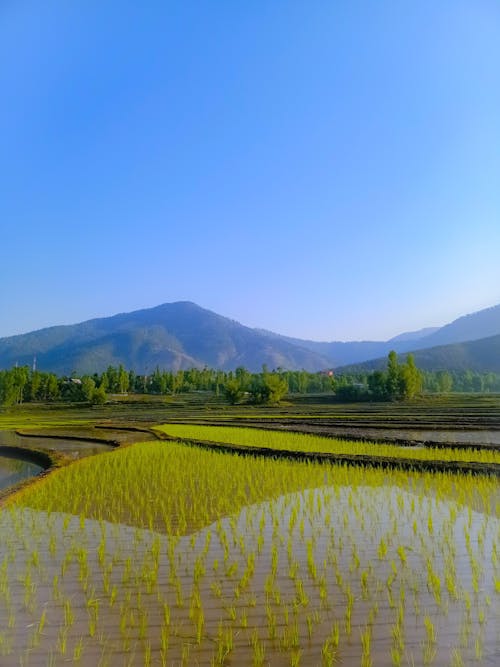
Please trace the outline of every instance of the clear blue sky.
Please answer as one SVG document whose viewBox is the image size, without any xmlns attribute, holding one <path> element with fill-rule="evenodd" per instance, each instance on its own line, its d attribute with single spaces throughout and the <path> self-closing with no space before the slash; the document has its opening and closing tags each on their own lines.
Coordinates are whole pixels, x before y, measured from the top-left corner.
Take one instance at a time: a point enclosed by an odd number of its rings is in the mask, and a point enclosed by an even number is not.
<svg viewBox="0 0 500 667">
<path fill-rule="evenodd" d="M 383 339 L 407 330 L 445 323 L 456 317 L 500 302 L 500 4 L 497 0 L 233 1 L 4 0 L 0 5 L 0 205 L 1 239 L 0 336 L 187 299 L 248 325 L 320 340 Z"/>
</svg>

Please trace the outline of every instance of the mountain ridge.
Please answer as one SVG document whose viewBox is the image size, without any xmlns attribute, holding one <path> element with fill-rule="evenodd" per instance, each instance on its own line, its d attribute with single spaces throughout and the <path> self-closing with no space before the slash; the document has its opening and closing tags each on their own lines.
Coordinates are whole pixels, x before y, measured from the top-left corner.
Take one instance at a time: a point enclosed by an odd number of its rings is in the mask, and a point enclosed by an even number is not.
<svg viewBox="0 0 500 667">
<path fill-rule="evenodd" d="M 467 371 L 500 373 L 500 334 L 475 340 L 443 345 L 412 351 L 417 367 L 422 370 L 435 371 Z M 387 365 L 387 357 L 380 358 L 338 368 L 337 373 L 368 372 L 385 369 Z M 398 354 L 398 361 L 405 362 L 405 354 Z"/>
<path fill-rule="evenodd" d="M 94 319 L 75 324 L 57 325 L 0 339 L 0 369 L 16 364 L 31 365 L 35 356 L 39 370 L 49 370 L 62 374 L 100 372 L 108 366 L 121 364 L 140 373 L 150 372 L 157 366 L 174 370 L 207 366 L 230 371 L 241 365 L 256 372 L 265 364 L 270 368 L 303 369 L 312 371 L 381 362 L 392 348 L 399 354 L 437 347 L 442 340 L 456 344 L 486 338 L 485 331 L 490 335 L 500 334 L 500 304 L 462 317 L 438 329 L 434 327 L 400 334 L 387 341 L 313 341 L 290 337 L 261 329 L 250 328 L 189 301 L 180 301 Z M 459 363 L 457 354 L 450 356 Z"/>
<path fill-rule="evenodd" d="M 150 372 L 157 366 L 174 370 L 206 366 L 230 370 L 242 365 L 251 370 L 260 370 L 263 364 L 273 367 L 302 368 L 321 370 L 329 365 L 329 361 L 310 351 L 285 342 L 271 344 L 268 338 L 260 335 L 253 329 L 187 301 L 182 301 L 115 315 L 105 318 L 95 318 L 78 324 L 50 327 L 12 337 L 0 339 L 0 367 L 10 367 L 16 363 L 30 365 L 36 354 L 38 368 L 63 374 L 99 372 L 109 365 L 121 364 L 140 373 Z"/>
</svg>

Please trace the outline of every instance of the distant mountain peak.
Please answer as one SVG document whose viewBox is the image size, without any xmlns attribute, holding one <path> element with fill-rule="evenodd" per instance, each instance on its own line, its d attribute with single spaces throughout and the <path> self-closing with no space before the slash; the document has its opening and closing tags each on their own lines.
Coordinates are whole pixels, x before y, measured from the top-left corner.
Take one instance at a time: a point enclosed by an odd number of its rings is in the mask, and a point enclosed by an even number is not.
<svg viewBox="0 0 500 667">
<path fill-rule="evenodd" d="M 157 367 L 176 370 L 180 368 L 202 367 L 207 366 L 229 371 L 241 365 L 258 372 L 264 363 L 270 368 L 320 370 L 328 366 L 328 360 L 315 353 L 282 340 L 274 341 L 250 328 L 189 301 L 179 301 L 144 309 L 86 321 L 78 324 L 48 328 L 22 335 L 0 339 L 0 368 L 8 368 L 15 364 L 30 365 L 36 353 L 38 369 L 54 371 L 59 374 L 100 372 L 108 366 L 120 364 L 139 373 L 148 372 Z"/>
<path fill-rule="evenodd" d="M 429 328 L 401 334 L 387 341 L 318 342 L 287 337 L 275 333 L 248 327 L 187 300 L 183 300 L 107 317 L 96 318 L 77 324 L 50 327 L 27 333 L 0 339 L 0 368 L 8 368 L 17 363 L 31 365 L 35 354 L 39 370 L 52 370 L 60 374 L 68 374 L 75 370 L 81 373 L 91 373 L 105 369 L 109 365 L 121 364 L 140 373 L 157 367 L 175 369 L 206 365 L 230 371 L 240 365 L 258 371 L 264 363 L 270 368 L 302 369 L 313 371 L 359 363 L 385 357 L 391 348 L 400 353 L 455 343 L 478 340 L 500 334 L 500 305 L 464 316 L 439 329 Z"/>
</svg>

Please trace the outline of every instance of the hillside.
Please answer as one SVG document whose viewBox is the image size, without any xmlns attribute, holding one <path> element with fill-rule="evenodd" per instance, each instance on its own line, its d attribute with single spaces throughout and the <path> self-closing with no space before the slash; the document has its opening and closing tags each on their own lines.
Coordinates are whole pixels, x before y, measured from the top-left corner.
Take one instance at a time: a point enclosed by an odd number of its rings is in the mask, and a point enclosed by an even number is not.
<svg viewBox="0 0 500 667">
<path fill-rule="evenodd" d="M 323 342 L 304 340 L 283 336 L 267 331 L 261 331 L 273 339 L 277 338 L 308 349 L 328 359 L 330 366 L 337 368 L 354 364 L 359 364 L 384 357 L 393 349 L 399 354 L 420 349 L 425 349 L 451 343 L 457 343 L 489 337 L 500 333 L 500 304 L 459 318 L 441 328 L 431 327 L 424 328 L 417 331 L 405 332 L 385 341 L 353 341 L 343 342 L 339 341 Z"/>
<path fill-rule="evenodd" d="M 38 369 L 64 374 L 98 372 L 110 365 L 123 365 L 139 373 L 150 372 L 156 367 L 174 369 L 206 366 L 228 370 L 241 366 L 257 372 L 266 363 L 269 368 L 306 369 L 314 372 L 329 366 L 328 360 L 311 351 L 284 341 L 270 339 L 257 331 L 188 302 L 177 302 L 152 308 L 87 321 L 79 324 L 52 327 L 22 335 L 0 339 L 0 368 L 9 368 L 15 364 L 31 366 L 35 355 Z"/>
<path fill-rule="evenodd" d="M 468 370 L 480 372 L 493 372 L 500 373 L 500 334 L 478 340 L 439 346 L 413 352 L 417 366 L 423 370 L 450 370 L 463 371 Z M 387 364 L 387 358 L 383 357 L 362 363 L 342 367 L 338 369 L 338 373 L 347 372 L 359 372 L 384 369 Z M 407 355 L 403 354 L 398 356 L 401 362 L 405 360 Z"/>
<path fill-rule="evenodd" d="M 274 340 L 278 339 L 307 349 L 314 353 L 319 355 L 327 360 L 327 366 L 335 368 L 348 364 L 356 363 L 386 355 L 390 350 L 394 349 L 398 352 L 403 352 L 412 349 L 415 343 L 411 341 L 404 340 L 400 342 L 378 341 L 357 341 L 343 342 L 337 341 L 325 342 L 297 339 L 266 331 L 262 333 Z"/>
<path fill-rule="evenodd" d="M 390 339 L 389 342 L 396 342 L 415 341 L 419 340 L 436 332 L 439 330 L 439 327 L 427 327 L 416 331 L 406 332 L 398 335 Z"/>
<path fill-rule="evenodd" d="M 150 372 L 157 366 L 174 370 L 207 366 L 229 371 L 241 365 L 256 372 L 265 364 L 270 368 L 301 369 L 312 371 L 356 365 L 366 368 L 383 365 L 389 351 L 393 349 L 400 355 L 415 350 L 417 362 L 423 367 L 463 368 L 480 366 L 490 370 L 496 359 L 487 359 L 487 350 L 480 352 L 482 344 L 469 356 L 469 346 L 423 354 L 424 349 L 482 339 L 500 334 L 500 305 L 462 317 L 443 327 L 403 333 L 387 341 L 321 342 L 288 337 L 264 330 L 253 329 L 189 302 L 176 302 L 155 307 L 91 320 L 77 324 L 51 327 L 21 335 L 0 339 L 0 368 L 9 368 L 15 364 L 31 366 L 36 355 L 37 368 L 62 374 L 99 372 L 111 365 L 121 364 L 139 373 Z"/>
<path fill-rule="evenodd" d="M 471 314 L 463 316 L 444 326 L 429 335 L 419 339 L 414 348 L 430 347 L 483 339 L 500 333 L 500 304 Z"/>
</svg>

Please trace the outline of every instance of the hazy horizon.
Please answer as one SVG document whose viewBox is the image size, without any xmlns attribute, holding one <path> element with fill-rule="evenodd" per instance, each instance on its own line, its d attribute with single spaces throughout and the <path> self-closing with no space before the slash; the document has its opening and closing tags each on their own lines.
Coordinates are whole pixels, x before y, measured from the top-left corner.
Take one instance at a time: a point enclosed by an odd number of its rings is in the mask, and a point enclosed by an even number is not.
<svg viewBox="0 0 500 667">
<path fill-rule="evenodd" d="M 311 3 L 150 2 L 145 6 L 129 1 L 26 2 L 5 4 L 0 11 L 0 83 L 6 104 L 0 106 L 0 215 L 2 230 L 0 337 L 186 300 L 250 326 L 298 338 L 326 341 L 386 340 L 404 332 L 443 324 L 500 302 L 500 5 L 492 0 L 445 0 L 440 3 L 363 2 Z"/>
<path fill-rule="evenodd" d="M 464 313 L 448 321 L 433 325 L 426 325 L 413 329 L 405 329 L 384 338 L 357 338 L 347 339 L 331 338 L 325 339 L 313 338 L 309 338 L 296 335 L 292 332 L 287 332 L 271 329 L 257 325 L 251 325 L 246 322 L 238 320 L 224 313 L 216 313 L 220 315 L 236 321 L 245 326 L 256 329 L 265 330 L 274 333 L 293 338 L 299 338 L 321 342 L 358 342 L 363 341 L 384 342 L 404 333 L 410 333 L 429 328 L 439 328 L 446 325 L 462 316 L 471 314 L 478 311 L 472 311 L 469 313 Z M 21 331 L 5 336 L 0 336 L 0 339 L 6 337 L 21 335 L 42 329 L 59 326 L 69 326 L 82 323 L 91 320 L 114 316 L 119 314 L 156 307 L 164 304 L 154 304 L 156 305 L 135 308 L 130 311 L 111 312 L 106 315 L 100 315 L 75 321 L 61 322 L 56 322 L 47 326 L 42 326 L 29 331 Z M 200 304 L 194 304 L 206 310 L 211 310 Z M 494 307 L 500 304 L 493 304 L 490 306 L 486 306 L 486 309 Z M 189 301 L 195 303 L 187 299 L 181 301 Z"/>
</svg>

